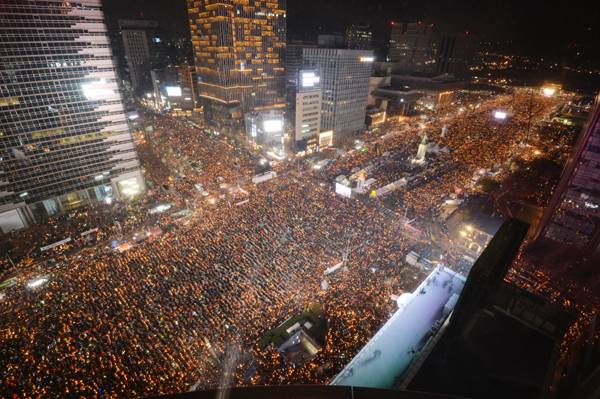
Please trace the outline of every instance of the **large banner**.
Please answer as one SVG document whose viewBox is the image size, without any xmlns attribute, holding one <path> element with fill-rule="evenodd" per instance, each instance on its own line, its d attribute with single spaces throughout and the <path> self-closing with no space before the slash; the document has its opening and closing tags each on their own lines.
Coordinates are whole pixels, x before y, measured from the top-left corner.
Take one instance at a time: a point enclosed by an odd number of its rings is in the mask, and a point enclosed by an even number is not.
<svg viewBox="0 0 600 399">
<path fill-rule="evenodd" d="M 335 188 L 335 192 L 340 195 L 347 198 L 351 198 L 352 194 L 352 189 L 349 187 L 339 183 L 336 183 Z"/>
<path fill-rule="evenodd" d="M 70 237 L 54 243 L 40 248 L 41 252 L 42 252 L 55 248 L 59 246 L 67 243 L 71 241 L 72 240 L 71 237 Z"/>
<path fill-rule="evenodd" d="M 263 182 L 265 182 L 272 179 L 277 176 L 277 172 L 272 171 L 261 174 L 257 175 L 256 175 L 252 178 L 252 182 L 255 184 L 259 184 Z"/>
</svg>

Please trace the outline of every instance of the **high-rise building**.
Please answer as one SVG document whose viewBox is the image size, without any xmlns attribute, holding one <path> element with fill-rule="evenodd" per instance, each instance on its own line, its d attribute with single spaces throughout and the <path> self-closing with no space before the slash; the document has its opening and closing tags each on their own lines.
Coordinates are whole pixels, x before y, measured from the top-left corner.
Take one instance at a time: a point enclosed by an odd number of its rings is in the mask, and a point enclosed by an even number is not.
<svg viewBox="0 0 600 399">
<path fill-rule="evenodd" d="M 305 48 L 316 47 L 316 43 L 308 42 L 295 41 L 286 43 L 285 58 L 285 69 L 286 91 L 287 100 L 289 105 L 293 105 L 294 104 L 298 80 L 298 74 L 303 65 L 303 49 Z"/>
<path fill-rule="evenodd" d="M 599 95 L 590 117 L 578 140 L 571 158 L 565 168 L 552 200 L 542 221 L 540 232 L 540 236 L 555 242 L 567 248 L 573 248 L 580 249 L 591 255 L 592 254 L 600 255 L 600 95 Z"/>
<path fill-rule="evenodd" d="M 317 69 L 320 73 L 320 81 L 323 94 L 322 101 L 321 131 L 333 131 L 334 138 L 363 129 L 365 125 L 367 103 L 368 99 L 369 81 L 371 75 L 374 58 L 372 51 L 359 50 L 316 48 L 306 48 L 302 51 L 305 67 Z"/>
<path fill-rule="evenodd" d="M 21 228 L 33 222 L 96 200 L 110 201 L 114 198 L 129 198 L 140 194 L 144 188 L 144 182 L 118 88 L 113 60 L 100 0 L 49 0 L 41 1 L 7 0 L 0 3 L 0 226 L 3 231 Z"/>
<path fill-rule="evenodd" d="M 154 108 L 158 111 L 162 112 L 167 111 L 189 114 L 196 109 L 194 76 L 194 68 L 187 64 L 183 64 L 177 66 L 151 70 L 151 74 L 153 86 L 153 92 Z"/>
<path fill-rule="evenodd" d="M 346 30 L 346 41 L 348 49 L 354 49 L 371 50 L 373 47 L 373 33 L 371 27 L 367 25 L 354 24 L 349 26 Z"/>
<path fill-rule="evenodd" d="M 312 139 L 316 144 L 320 132 L 321 116 L 322 93 L 320 81 L 320 75 L 318 70 L 308 70 L 304 69 L 298 72 L 298 89 L 296 95 L 295 118 L 295 142 L 305 142 Z"/>
<path fill-rule="evenodd" d="M 574 314 L 563 307 L 505 281 L 508 272 L 528 231 L 528 225 L 515 219 L 505 222 L 470 270 L 467 280 L 450 316 L 443 324 L 439 324 L 414 348 L 415 356 L 395 387 L 411 391 L 444 394 L 454 397 L 502 399 L 507 398 L 546 398 L 555 397 L 565 377 L 561 363 L 565 358 L 561 350 L 566 333 L 574 320 Z"/>
<path fill-rule="evenodd" d="M 472 63 L 477 47 L 477 41 L 469 32 L 459 33 L 452 30 L 421 22 L 413 22 L 397 23 L 393 22 L 390 39 L 389 56 L 390 60 L 396 63 L 395 69 L 399 72 L 413 74 L 435 75 L 450 74 L 460 78 L 468 77 L 470 64 Z"/>
<path fill-rule="evenodd" d="M 195 109 L 197 105 L 196 88 L 197 76 L 194 67 L 188 64 L 182 64 L 177 66 L 176 65 L 177 75 L 177 80 L 184 93 L 188 93 L 185 98 L 191 97 L 191 103 Z"/>
<path fill-rule="evenodd" d="M 164 57 L 164 38 L 159 29 L 158 22 L 153 20 L 129 19 L 121 19 L 118 22 L 122 43 L 119 43 L 122 47 L 121 61 L 124 72 L 123 78 L 127 80 L 131 85 L 132 91 L 138 95 L 152 88 L 150 74 L 151 69 L 160 67 Z"/>
<path fill-rule="evenodd" d="M 342 34 L 334 33 L 329 33 L 325 34 L 319 34 L 317 37 L 317 43 L 319 47 L 328 48 L 345 48 L 346 44 L 345 42 L 345 38 Z"/>
<path fill-rule="evenodd" d="M 470 74 L 470 68 L 477 50 L 478 41 L 468 32 L 462 33 L 450 33 L 441 35 L 436 60 L 435 75 L 450 74 L 458 78 L 467 78 Z"/>
<path fill-rule="evenodd" d="M 430 74 L 435 72 L 436 68 L 436 58 L 438 53 L 439 41 L 432 25 L 420 22 L 393 23 L 390 39 L 389 57 L 391 61 L 397 63 L 398 69 L 404 72 Z"/>
<path fill-rule="evenodd" d="M 205 117 L 210 126 L 221 128 L 226 127 L 233 129 L 241 127 L 241 114 L 246 112 L 282 108 L 286 107 L 283 58 L 285 49 L 286 29 L 286 0 L 187 0 L 190 28 L 199 83 L 199 95 L 203 101 Z"/>
</svg>

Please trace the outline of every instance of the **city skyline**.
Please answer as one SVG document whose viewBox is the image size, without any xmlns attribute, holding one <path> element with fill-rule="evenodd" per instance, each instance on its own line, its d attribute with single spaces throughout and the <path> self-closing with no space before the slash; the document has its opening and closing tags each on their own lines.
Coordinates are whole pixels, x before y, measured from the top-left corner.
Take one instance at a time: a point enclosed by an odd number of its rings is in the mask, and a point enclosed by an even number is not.
<svg viewBox="0 0 600 399">
<path fill-rule="evenodd" d="M 569 4 L 569 12 L 563 13 L 560 7 L 539 7 L 534 3 L 525 3 L 514 0 L 504 1 L 489 0 L 483 1 L 464 0 L 450 3 L 441 3 L 435 0 L 421 1 L 408 0 L 397 2 L 390 2 L 383 0 L 329 0 L 325 3 L 314 0 L 288 0 L 288 38 L 313 38 L 320 33 L 344 33 L 347 26 L 353 23 L 368 23 L 374 28 L 375 40 L 384 44 L 388 38 L 390 21 L 408 22 L 413 21 L 422 21 L 451 26 L 460 31 L 469 31 L 480 36 L 485 41 L 500 42 L 497 47 L 500 51 L 515 52 L 519 54 L 585 64 L 589 67 L 600 68 L 600 58 L 593 46 L 600 38 L 600 5 L 578 0 Z M 153 0 L 105 0 L 105 7 L 120 15 L 136 15 L 161 20 L 162 25 L 181 36 L 188 36 L 185 0 L 177 0 L 168 4 Z"/>
<path fill-rule="evenodd" d="M 600 3 L 588 7 L 581 1 L 558 8 L 508 0 L 415 1 L 357 0 L 2 0 L 0 8 L 0 397 L 172 398 L 373 399 L 458 398 L 487 399 L 589 399 L 597 392 L 600 358 L 600 76 L 595 50 Z"/>
</svg>

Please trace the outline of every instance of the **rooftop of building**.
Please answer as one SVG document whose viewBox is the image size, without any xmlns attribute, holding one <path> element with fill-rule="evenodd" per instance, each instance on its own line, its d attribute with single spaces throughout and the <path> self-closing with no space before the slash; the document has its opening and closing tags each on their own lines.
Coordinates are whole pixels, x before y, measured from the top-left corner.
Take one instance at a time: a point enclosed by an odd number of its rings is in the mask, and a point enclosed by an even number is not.
<svg viewBox="0 0 600 399">
<path fill-rule="evenodd" d="M 494 299 L 476 310 L 462 330 L 460 335 L 453 339 L 441 339 L 409 386 L 410 389 L 449 393 L 469 397 L 508 398 L 509 397 L 539 397 L 545 388 L 559 350 L 560 340 L 570 319 L 567 315 L 554 308 L 548 311 L 548 305 L 537 303 L 539 299 L 531 301 L 530 294 L 524 291 L 514 292 L 517 288 L 505 284 L 497 291 Z"/>
<path fill-rule="evenodd" d="M 514 258 L 527 230 L 527 225 L 517 221 L 509 221 L 504 224 L 473 267 L 464 291 L 446 329 L 440 339 L 426 357 L 412 378 L 404 384 L 411 390 L 435 392 L 471 397 L 502 398 L 515 397 L 538 397 L 548 388 L 558 356 L 561 339 L 572 320 L 572 315 L 563 309 L 547 302 L 543 299 L 503 281 L 509 266 Z"/>
<path fill-rule="evenodd" d="M 396 89 L 391 87 L 382 87 L 374 90 L 371 94 L 375 98 L 387 100 L 392 100 L 398 98 L 405 98 L 408 96 L 417 96 L 421 94 L 418 91 L 409 89 L 401 88 Z"/>
<path fill-rule="evenodd" d="M 343 385 L 362 386 L 380 388 L 391 388 L 410 365 L 424 344 L 443 322 L 448 313 L 443 310 L 454 295 L 459 295 L 463 288 L 465 279 L 459 274 L 440 265 L 415 290 L 406 304 L 397 310 L 394 314 L 376 334 L 337 376 L 332 382 L 333 385 Z"/>
</svg>

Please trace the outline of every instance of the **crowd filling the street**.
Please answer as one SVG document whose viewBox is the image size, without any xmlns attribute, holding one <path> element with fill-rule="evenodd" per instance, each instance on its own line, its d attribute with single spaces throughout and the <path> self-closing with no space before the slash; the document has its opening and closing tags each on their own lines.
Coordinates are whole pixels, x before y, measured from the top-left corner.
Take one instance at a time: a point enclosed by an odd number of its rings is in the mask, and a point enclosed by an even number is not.
<svg viewBox="0 0 600 399">
<path fill-rule="evenodd" d="M 550 146 L 541 135 L 539 123 L 560 103 L 557 99 L 521 92 L 514 95 L 483 95 L 463 111 L 384 124 L 377 133 L 362 133 L 365 151 L 326 150 L 320 155 L 332 160 L 330 167 L 315 171 L 307 160 L 270 162 L 278 177 L 257 185 L 250 180 L 267 160 L 256 149 L 227 137 L 212 134 L 180 118 L 148 114 L 144 122 L 151 127 L 138 147 L 148 186 L 146 196 L 130 203 L 100 204 L 67 213 L 44 224 L 3 237 L 3 245 L 12 258 L 1 259 L 6 285 L 0 292 L 0 395 L 8 397 L 74 396 L 81 397 L 140 397 L 220 386 L 230 357 L 236 358 L 228 385 L 329 383 L 398 308 L 394 297 L 414 290 L 429 272 L 406 264 L 405 255 L 418 244 L 434 247 L 445 256 L 439 262 L 454 270 L 464 249 L 452 245 L 439 212 L 451 194 L 466 201 L 477 192 L 472 176 L 494 168 L 497 181 L 510 174 L 512 160 L 534 156 L 534 151 Z M 261 348 L 258 343 L 264 333 L 312 303 L 322 304 L 329 325 L 322 350 L 312 360 L 298 366 L 287 363 L 274 347 Z M 334 179 L 341 174 L 348 176 L 368 167 L 377 188 L 410 173 L 413 177 L 408 186 L 383 198 L 344 198 L 333 192 Z M 410 160 L 424 136 L 444 151 L 430 152 L 426 165 L 410 166 Z M 493 120 L 493 110 L 512 110 L 506 123 Z M 39 248 L 70 236 L 74 240 L 42 253 Z M 407 234 L 405 221 L 409 219 L 421 235 Z M 325 270 L 342 262 L 344 267 L 326 276 Z M 168 212 L 149 212 L 162 204 L 168 204 Z"/>
</svg>

